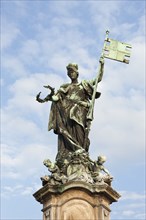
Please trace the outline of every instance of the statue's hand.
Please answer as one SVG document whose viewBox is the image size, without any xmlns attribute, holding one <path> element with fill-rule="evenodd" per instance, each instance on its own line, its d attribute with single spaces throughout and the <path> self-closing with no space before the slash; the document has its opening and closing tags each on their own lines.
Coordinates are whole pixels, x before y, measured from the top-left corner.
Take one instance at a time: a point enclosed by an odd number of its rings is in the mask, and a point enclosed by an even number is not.
<svg viewBox="0 0 146 220">
<path fill-rule="evenodd" d="M 104 62 L 104 58 L 105 57 L 101 56 L 99 61 L 103 66 Z"/>
<path fill-rule="evenodd" d="M 41 92 L 39 92 L 36 96 L 36 100 L 39 101 Z"/>
<path fill-rule="evenodd" d="M 49 85 L 43 87 L 51 90 L 50 96 L 51 94 L 51 96 L 54 95 L 55 91 L 55 88 L 54 88 Z"/>
<path fill-rule="evenodd" d="M 39 92 L 36 96 L 36 101 L 40 102 L 41 103 L 45 102 L 45 100 L 41 99 L 40 96 L 41 92 Z"/>
<path fill-rule="evenodd" d="M 53 95 L 52 97 L 52 101 L 57 102 L 59 99 L 60 98 L 56 95 Z"/>
</svg>

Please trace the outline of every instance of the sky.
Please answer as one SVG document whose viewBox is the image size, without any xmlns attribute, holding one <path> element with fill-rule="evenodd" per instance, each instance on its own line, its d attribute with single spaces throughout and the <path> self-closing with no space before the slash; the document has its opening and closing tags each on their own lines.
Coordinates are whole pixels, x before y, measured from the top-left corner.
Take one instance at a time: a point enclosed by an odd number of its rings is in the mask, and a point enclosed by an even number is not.
<svg viewBox="0 0 146 220">
<path fill-rule="evenodd" d="M 57 150 L 57 136 L 51 131 L 47 131 L 49 114 L 51 103 L 41 104 L 35 101 L 35 96 L 41 91 L 41 97 L 45 97 L 49 91 L 42 86 L 48 84 L 58 89 L 61 84 L 69 82 L 66 72 L 66 65 L 71 62 L 79 64 L 79 79 L 94 79 L 97 73 L 98 64 L 104 41 L 106 29 L 110 31 L 109 38 L 128 43 L 132 45 L 132 52 L 129 64 L 114 61 L 105 59 L 105 67 L 103 79 L 97 88 L 101 93 L 100 99 L 96 100 L 94 112 L 94 120 L 91 127 L 90 138 L 91 143 L 89 151 L 91 159 L 95 160 L 100 155 L 106 155 L 107 159 L 105 166 L 114 178 L 112 186 L 121 196 L 118 202 L 111 205 L 111 220 L 145 220 L 145 113 L 145 18 L 145 1 L 141 0 L 117 1 L 86 1 L 70 0 L 66 1 L 24 0 L 15 1 L 11 0 L 1 0 L 1 124 L 1 220 L 35 220 L 42 219 L 42 205 L 38 203 L 32 195 L 42 187 L 40 177 L 49 174 L 42 161 L 47 158 L 55 161 Z"/>
</svg>

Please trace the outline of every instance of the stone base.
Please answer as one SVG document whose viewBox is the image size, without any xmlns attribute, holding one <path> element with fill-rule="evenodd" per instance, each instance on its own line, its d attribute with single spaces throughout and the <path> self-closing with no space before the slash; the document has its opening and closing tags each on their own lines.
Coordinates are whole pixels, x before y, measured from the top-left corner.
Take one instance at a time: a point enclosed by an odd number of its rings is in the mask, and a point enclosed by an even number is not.
<svg viewBox="0 0 146 220">
<path fill-rule="evenodd" d="M 43 204 L 43 220 L 110 220 L 110 204 L 117 201 L 120 196 L 116 191 L 112 189 L 112 187 L 105 183 L 96 185 L 87 183 L 80 181 L 75 181 L 73 182 L 69 182 L 65 184 L 52 186 L 49 184 L 47 184 L 39 190 L 33 195 L 37 201 Z"/>
</svg>

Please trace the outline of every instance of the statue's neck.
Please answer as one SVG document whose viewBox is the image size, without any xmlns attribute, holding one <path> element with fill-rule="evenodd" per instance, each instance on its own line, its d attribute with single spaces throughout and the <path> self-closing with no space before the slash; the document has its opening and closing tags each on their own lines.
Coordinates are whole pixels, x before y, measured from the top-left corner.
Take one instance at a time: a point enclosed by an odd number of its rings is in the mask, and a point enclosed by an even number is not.
<svg viewBox="0 0 146 220">
<path fill-rule="evenodd" d="M 72 79 L 71 82 L 73 84 L 78 83 L 78 79 Z"/>
</svg>

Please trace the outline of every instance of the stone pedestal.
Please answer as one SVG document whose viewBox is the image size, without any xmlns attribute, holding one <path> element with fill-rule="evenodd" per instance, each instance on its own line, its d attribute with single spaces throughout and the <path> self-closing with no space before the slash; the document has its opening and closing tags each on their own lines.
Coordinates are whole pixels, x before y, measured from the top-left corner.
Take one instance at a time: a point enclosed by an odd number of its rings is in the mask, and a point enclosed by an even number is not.
<svg viewBox="0 0 146 220">
<path fill-rule="evenodd" d="M 96 185 L 97 184 L 91 184 L 80 181 L 75 181 L 73 182 L 69 182 L 65 184 L 57 185 L 54 186 L 49 184 L 49 183 L 44 186 L 33 195 L 37 201 L 43 204 L 43 220 L 110 220 L 110 204 L 117 201 L 120 196 L 112 187 L 105 183 L 100 184 Z"/>
</svg>

